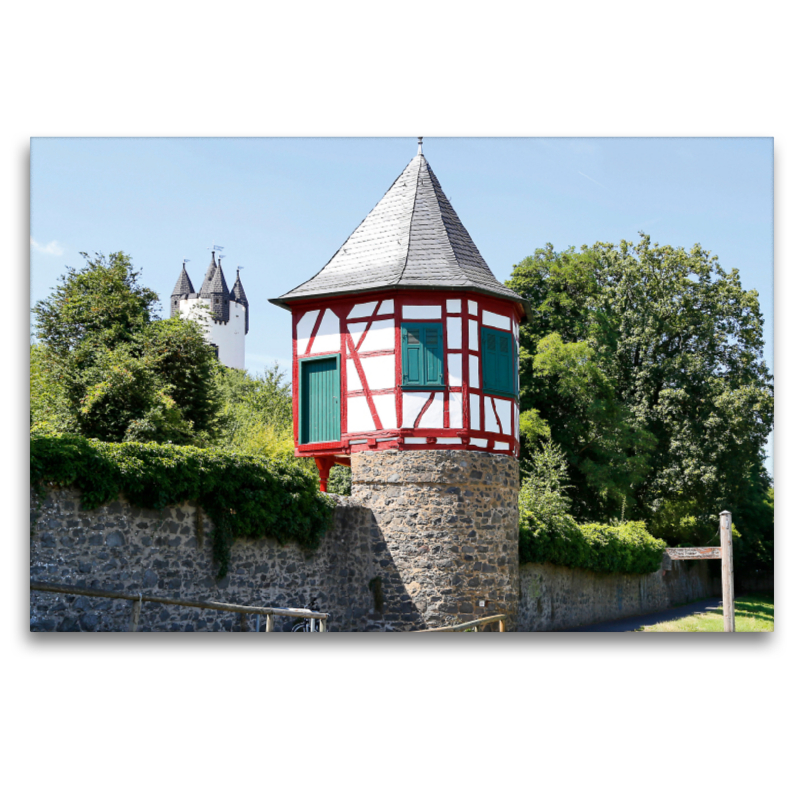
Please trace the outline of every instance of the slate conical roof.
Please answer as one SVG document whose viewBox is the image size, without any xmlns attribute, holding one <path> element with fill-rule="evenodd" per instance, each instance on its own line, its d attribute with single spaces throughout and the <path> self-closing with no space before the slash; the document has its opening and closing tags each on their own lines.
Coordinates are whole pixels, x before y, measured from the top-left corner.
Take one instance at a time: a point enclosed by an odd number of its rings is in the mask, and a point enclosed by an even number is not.
<svg viewBox="0 0 800 800">
<path fill-rule="evenodd" d="M 207 271 L 198 296 L 210 301 L 211 316 L 215 321 L 228 323 L 229 319 L 229 307 L 230 293 L 220 264 L 216 263 L 214 252 L 212 250 L 212 259 Z"/>
<path fill-rule="evenodd" d="M 212 250 L 212 259 L 207 271 L 199 293 L 199 297 L 209 297 L 215 294 L 224 294 L 227 300 L 230 293 L 222 270 L 221 264 L 216 263 L 214 252 Z"/>
<path fill-rule="evenodd" d="M 292 301 L 333 295 L 352 294 L 386 288 L 470 290 L 519 302 L 527 313 L 527 302 L 496 279 L 456 214 L 421 151 L 408 165 L 384 196 L 323 269 L 308 281 L 270 302 L 288 309 Z"/>
<path fill-rule="evenodd" d="M 249 305 L 238 270 L 237 268 L 237 276 L 236 281 L 231 291 L 231 295 L 234 300 L 245 307 L 245 334 L 249 333 Z"/>
<path fill-rule="evenodd" d="M 179 277 L 173 290 L 172 296 L 190 294 L 194 294 L 194 288 L 186 270 L 184 263 Z"/>
</svg>

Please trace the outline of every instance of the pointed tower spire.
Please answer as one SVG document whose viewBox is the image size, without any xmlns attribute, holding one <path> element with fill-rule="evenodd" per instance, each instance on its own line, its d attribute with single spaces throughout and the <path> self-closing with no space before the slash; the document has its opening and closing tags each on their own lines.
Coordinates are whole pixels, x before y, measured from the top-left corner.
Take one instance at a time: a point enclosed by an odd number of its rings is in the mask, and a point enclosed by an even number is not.
<svg viewBox="0 0 800 800">
<path fill-rule="evenodd" d="M 181 299 L 188 299 L 189 295 L 194 294 L 194 288 L 190 278 L 186 270 L 185 265 L 189 259 L 184 259 L 181 272 L 171 295 L 170 310 L 170 316 L 173 317 L 179 315 L 179 305 Z"/>
<path fill-rule="evenodd" d="M 309 280 L 282 296 L 269 301 L 287 309 L 292 301 L 335 295 L 352 294 L 389 288 L 406 289 L 453 289 L 470 290 L 518 303 L 524 312 L 523 317 L 530 312 L 529 303 L 496 279 L 454 210 L 421 150 L 421 136 L 417 153 L 383 197 L 321 271 Z"/>
<path fill-rule="evenodd" d="M 241 267 L 237 267 L 237 275 L 235 283 L 231 292 L 232 299 L 236 302 L 244 306 L 245 310 L 245 334 L 249 333 L 249 303 L 247 299 L 239 273 Z"/>
<path fill-rule="evenodd" d="M 229 309 L 230 293 L 220 264 L 216 262 L 214 250 L 212 248 L 212 258 L 198 296 L 209 301 L 212 319 L 219 322 L 229 322 Z"/>
</svg>

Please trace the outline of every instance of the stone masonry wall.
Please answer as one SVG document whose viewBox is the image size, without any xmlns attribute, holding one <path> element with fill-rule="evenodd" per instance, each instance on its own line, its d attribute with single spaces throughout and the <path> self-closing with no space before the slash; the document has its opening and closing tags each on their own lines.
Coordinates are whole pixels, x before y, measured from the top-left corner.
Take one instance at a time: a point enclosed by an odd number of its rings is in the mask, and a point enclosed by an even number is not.
<svg viewBox="0 0 800 800">
<path fill-rule="evenodd" d="M 50 491 L 42 505 L 31 495 L 31 580 L 176 598 L 277 607 L 311 608 L 329 613 L 329 631 L 392 629 L 391 608 L 380 614 L 375 611 L 375 596 L 369 585 L 376 572 L 375 550 L 379 559 L 384 548 L 373 537 L 375 532 L 370 512 L 347 498 L 340 498 L 333 525 L 317 551 L 308 554 L 292 543 L 283 547 L 274 540 L 234 541 L 229 576 L 218 582 L 211 552 L 210 523 L 201 517 L 202 534 L 198 536 L 198 511 L 192 504 L 156 511 L 133 507 L 124 498 L 93 511 L 80 509 L 80 495 L 74 490 Z M 128 631 L 132 602 L 34 591 L 31 595 L 31 631 Z M 240 631 L 239 614 L 144 602 L 140 619 L 140 631 Z M 293 619 L 275 616 L 275 629 L 290 628 Z M 248 616 L 249 630 L 255 631 L 256 616 Z"/>
<path fill-rule="evenodd" d="M 664 610 L 674 606 L 721 594 L 720 572 L 706 561 L 672 561 L 665 554 L 663 568 L 645 575 L 604 575 L 581 569 L 574 569 L 548 564 L 525 564 L 520 567 L 520 598 L 517 628 L 524 631 L 550 631 L 581 626 Z"/>
<path fill-rule="evenodd" d="M 354 459 L 354 498 L 339 498 L 332 526 L 318 550 L 308 554 L 295 545 L 281 546 L 273 539 L 234 542 L 229 576 L 218 582 L 211 554 L 210 523 L 200 515 L 202 534 L 198 536 L 198 511 L 192 504 L 156 511 L 134 507 L 123 499 L 92 511 L 81 509 L 79 494 L 71 489 L 50 491 L 42 504 L 31 496 L 30 580 L 161 596 L 278 607 L 308 607 L 329 613 L 329 631 L 409 630 L 502 612 L 516 615 L 509 628 L 521 631 L 556 630 L 648 612 L 720 593 L 719 572 L 710 562 L 664 562 L 667 569 L 643 576 L 605 575 L 550 565 L 517 565 L 516 515 L 505 510 L 516 480 L 516 461 L 488 454 L 461 452 L 455 465 L 438 458 L 394 459 L 367 452 Z M 29 622 L 33 631 L 128 631 L 131 602 L 32 591 Z M 144 603 L 140 631 L 239 631 L 239 614 Z M 291 627 L 293 619 L 276 617 L 276 630 Z M 249 630 L 255 631 L 256 617 L 248 616 Z M 461 484 L 450 483 L 455 469 Z"/>
<path fill-rule="evenodd" d="M 516 614 L 518 599 L 518 462 L 512 456 L 470 451 L 385 451 L 355 453 L 352 458 L 352 499 L 371 510 L 386 546 L 386 558 L 381 561 L 384 593 L 390 606 L 399 606 L 409 627 L 440 627 L 498 613 Z"/>
</svg>

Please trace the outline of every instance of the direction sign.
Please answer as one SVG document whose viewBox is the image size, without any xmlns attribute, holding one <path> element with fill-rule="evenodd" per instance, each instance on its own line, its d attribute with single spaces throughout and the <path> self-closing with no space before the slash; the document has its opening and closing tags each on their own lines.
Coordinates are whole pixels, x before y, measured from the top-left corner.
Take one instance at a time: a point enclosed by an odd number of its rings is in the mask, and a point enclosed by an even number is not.
<svg viewBox="0 0 800 800">
<path fill-rule="evenodd" d="M 673 560 L 717 559 L 722 559 L 721 547 L 699 547 L 697 548 L 667 548 L 665 553 Z"/>
</svg>

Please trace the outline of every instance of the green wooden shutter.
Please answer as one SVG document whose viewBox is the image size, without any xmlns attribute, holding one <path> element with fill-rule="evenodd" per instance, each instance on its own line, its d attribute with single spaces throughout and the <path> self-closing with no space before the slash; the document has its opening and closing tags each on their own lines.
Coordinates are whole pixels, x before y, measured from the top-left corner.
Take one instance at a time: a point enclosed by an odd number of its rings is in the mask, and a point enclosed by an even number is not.
<svg viewBox="0 0 800 800">
<path fill-rule="evenodd" d="M 421 386 L 424 382 L 424 371 L 422 339 L 423 334 L 422 326 L 403 327 L 403 384 L 410 386 Z"/>
<path fill-rule="evenodd" d="M 403 387 L 413 387 L 442 386 L 444 378 L 443 373 L 443 336 L 441 324 L 421 324 L 403 324 L 401 340 L 402 344 Z"/>
<path fill-rule="evenodd" d="M 483 390 L 487 392 L 516 396 L 518 373 L 516 362 L 516 349 L 511 334 L 482 327 L 481 335 L 482 341 L 481 353 L 482 357 L 483 383 Z"/>
<path fill-rule="evenodd" d="M 512 357 L 510 339 L 508 335 L 499 334 L 497 337 L 497 391 L 509 394 L 513 393 L 512 364 Z"/>
<path fill-rule="evenodd" d="M 483 387 L 485 391 L 497 391 L 498 385 L 497 333 L 486 328 L 482 329 Z"/>
<path fill-rule="evenodd" d="M 443 364 L 442 331 L 440 325 L 429 325 L 424 327 L 425 345 L 425 385 L 432 386 L 441 386 L 443 383 Z"/>
</svg>

